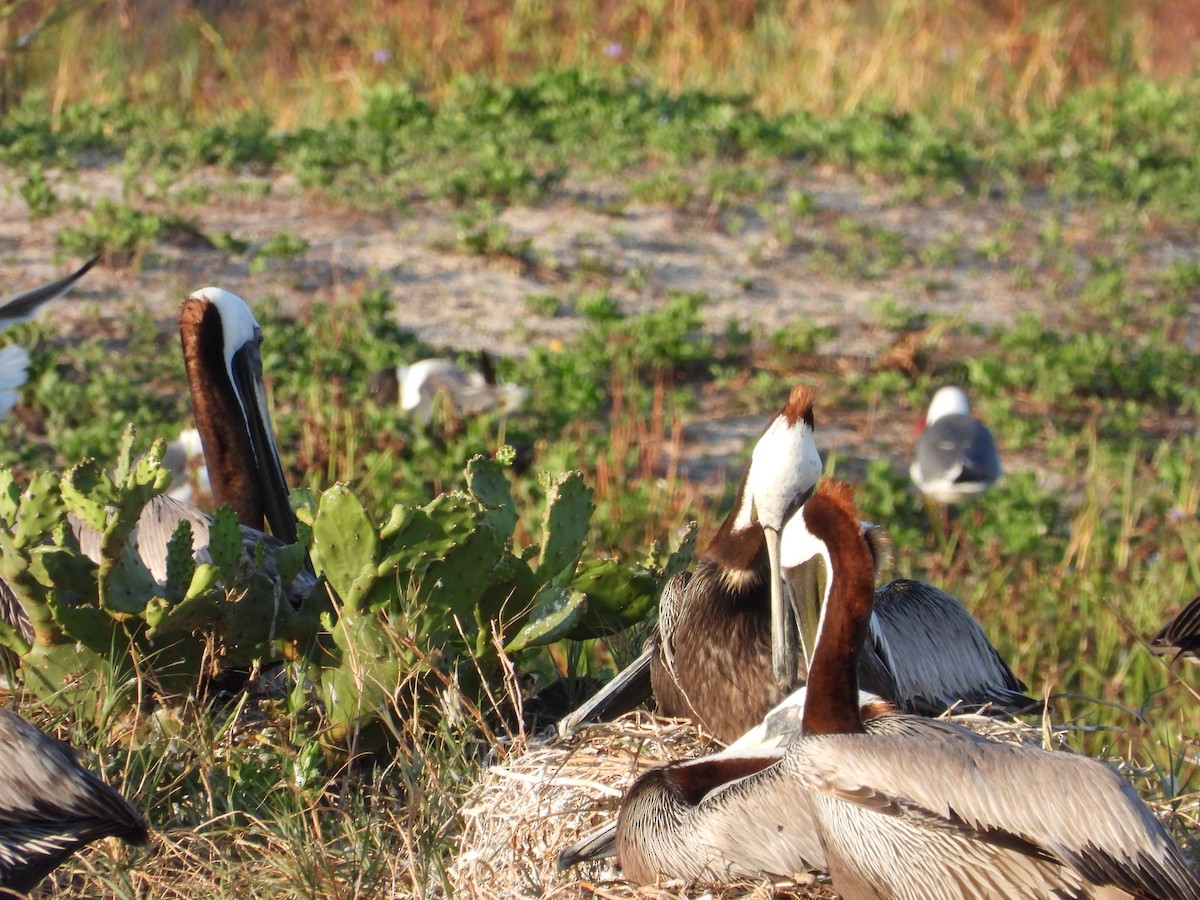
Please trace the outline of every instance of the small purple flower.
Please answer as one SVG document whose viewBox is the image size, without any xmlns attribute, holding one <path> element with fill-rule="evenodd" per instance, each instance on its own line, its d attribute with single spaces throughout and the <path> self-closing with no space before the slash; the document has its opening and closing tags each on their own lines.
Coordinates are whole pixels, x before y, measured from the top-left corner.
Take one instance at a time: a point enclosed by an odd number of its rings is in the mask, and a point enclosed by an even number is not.
<svg viewBox="0 0 1200 900">
<path fill-rule="evenodd" d="M 621 59 L 624 55 L 624 47 L 619 43 L 614 42 L 606 45 L 603 52 L 609 58 L 615 60 Z"/>
<path fill-rule="evenodd" d="M 376 65 L 383 65 L 391 61 L 391 52 L 385 49 L 380 49 L 373 52 L 373 60 Z"/>
</svg>

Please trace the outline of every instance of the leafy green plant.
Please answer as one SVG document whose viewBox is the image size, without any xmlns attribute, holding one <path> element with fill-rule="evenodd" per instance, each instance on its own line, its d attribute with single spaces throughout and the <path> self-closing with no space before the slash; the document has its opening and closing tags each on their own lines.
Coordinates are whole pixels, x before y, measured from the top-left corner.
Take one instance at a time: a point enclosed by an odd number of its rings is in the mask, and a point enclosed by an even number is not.
<svg viewBox="0 0 1200 900">
<path fill-rule="evenodd" d="M 591 490 L 576 471 L 549 484 L 540 544 L 514 554 L 517 509 L 501 462 L 478 456 L 466 466 L 466 490 L 441 495 L 422 507 L 396 506 L 379 526 L 345 485 L 336 485 L 300 511 L 312 537 L 311 553 L 324 582 L 297 606 L 280 600 L 279 584 L 292 584 L 305 559 L 302 544 L 271 550 L 278 581 L 266 574 L 262 545 L 248 557 L 233 512 L 225 507 L 213 517 L 204 563 L 193 559 L 191 527 L 182 522 L 169 541 L 164 580 L 157 583 L 129 538 L 141 517 L 170 479 L 160 467 L 162 444 L 135 462 L 129 430 L 115 472 L 112 477 L 91 461 L 62 476 L 39 474 L 23 492 L 8 472 L 0 479 L 0 575 L 10 585 L 33 630 L 29 640 L 11 625 L 0 625 L 0 642 L 18 656 L 25 681 L 44 698 L 84 714 L 122 700 L 108 694 L 109 685 L 138 677 L 164 696 L 195 695 L 211 666 L 235 667 L 279 659 L 301 660 L 321 699 L 330 741 L 340 745 L 397 708 L 405 686 L 416 683 L 427 702 L 439 682 L 457 670 L 464 695 L 479 698 L 479 680 L 498 669 L 499 654 L 521 655 L 564 638 L 583 640 L 613 633 L 646 618 L 663 580 L 689 560 L 691 546 L 667 559 L 645 564 L 582 559 L 592 513 Z M 98 535 L 98 560 L 87 557 L 68 521 L 78 521 Z"/>
<path fill-rule="evenodd" d="M 106 199 L 100 199 L 79 228 L 68 226 L 59 231 L 58 243 L 63 250 L 76 255 L 85 255 L 101 251 L 109 260 L 124 260 L 138 257 L 154 244 L 167 226 L 176 223 L 177 219 L 146 212 Z"/>
<path fill-rule="evenodd" d="M 61 205 L 61 201 L 45 176 L 44 170 L 39 164 L 32 164 L 26 171 L 25 177 L 18 187 L 19 193 L 28 206 L 30 218 L 35 220 L 47 217 L 57 211 Z"/>
<path fill-rule="evenodd" d="M 250 270 L 256 274 L 265 271 L 270 259 L 289 259 L 297 257 L 306 252 L 309 246 L 307 241 L 287 229 L 281 231 L 254 247 L 254 251 L 250 263 Z"/>
</svg>

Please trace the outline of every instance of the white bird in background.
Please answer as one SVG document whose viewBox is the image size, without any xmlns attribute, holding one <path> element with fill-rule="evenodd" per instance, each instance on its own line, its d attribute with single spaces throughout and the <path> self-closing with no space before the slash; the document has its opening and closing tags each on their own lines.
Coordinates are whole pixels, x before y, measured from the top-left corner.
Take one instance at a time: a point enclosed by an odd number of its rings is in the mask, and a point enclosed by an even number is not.
<svg viewBox="0 0 1200 900">
<path fill-rule="evenodd" d="M 940 504 L 955 504 L 979 495 L 990 487 L 1003 473 L 992 434 L 983 423 L 971 415 L 966 394 L 958 387 L 946 386 L 936 392 L 931 403 L 917 444 L 916 457 L 910 468 L 911 478 L 922 493 Z"/>
<path fill-rule="evenodd" d="M 94 256 L 73 273 L 55 282 L 14 294 L 0 300 L 0 332 L 13 325 L 29 321 L 42 305 L 69 292 L 77 282 L 98 260 L 100 256 Z M 26 383 L 30 358 L 27 350 L 19 345 L 10 345 L 0 350 L 0 419 L 6 418 L 19 400 L 18 389 Z"/>
<path fill-rule="evenodd" d="M 470 417 L 494 410 L 511 413 L 521 408 L 528 398 L 530 392 L 521 386 L 498 382 L 489 353 L 480 352 L 480 371 L 466 371 L 447 358 L 430 358 L 405 366 L 380 371 L 372 378 L 371 393 L 379 402 L 399 402 L 402 410 L 425 422 L 430 420 L 439 403 L 446 403 L 452 417 Z"/>
<path fill-rule="evenodd" d="M 162 462 L 162 467 L 168 470 L 173 477 L 166 493 L 175 499 L 185 503 L 194 503 L 193 497 L 197 492 L 207 495 L 212 493 L 201 437 L 196 427 L 182 430 L 177 438 L 167 443 Z"/>
</svg>

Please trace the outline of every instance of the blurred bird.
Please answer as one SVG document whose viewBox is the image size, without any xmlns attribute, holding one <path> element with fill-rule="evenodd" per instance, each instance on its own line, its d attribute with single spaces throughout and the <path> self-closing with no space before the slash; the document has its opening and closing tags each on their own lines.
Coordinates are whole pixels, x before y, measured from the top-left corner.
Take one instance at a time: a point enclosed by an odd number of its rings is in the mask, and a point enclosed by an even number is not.
<svg viewBox="0 0 1200 900">
<path fill-rule="evenodd" d="M 29 321 L 41 306 L 68 293 L 78 281 L 98 260 L 100 256 L 94 256 L 73 273 L 55 282 L 20 292 L 0 300 L 0 332 L 13 325 Z M 19 400 L 18 389 L 27 382 L 29 359 L 28 351 L 20 345 L 10 345 L 0 350 L 0 419 L 6 417 Z"/>
<path fill-rule="evenodd" d="M 146 819 L 116 791 L 79 764 L 70 748 L 46 735 L 10 710 L 0 708 L 0 895 L 28 892 L 77 850 L 92 841 L 113 835 L 133 845 L 144 845 L 149 840 Z"/>
<path fill-rule="evenodd" d="M 1150 640 L 1150 650 L 1159 655 L 1174 654 L 1174 658 L 1182 658 L 1196 664 L 1200 664 L 1200 595 L 1194 599 L 1160 629 Z"/>
<path fill-rule="evenodd" d="M 195 496 L 197 492 L 207 496 L 212 493 L 200 434 L 196 427 L 182 430 L 177 438 L 167 443 L 161 465 L 171 473 L 172 479 L 167 491 L 168 496 L 185 503 L 196 504 Z"/>
<path fill-rule="evenodd" d="M 938 390 L 933 397 L 916 447 L 916 457 L 910 468 L 911 478 L 922 493 L 939 504 L 954 504 L 962 502 L 984 492 L 1001 476 L 1002 470 L 992 435 L 985 425 L 971 415 L 966 394 L 959 387 L 947 386 Z"/>
<path fill-rule="evenodd" d="M 370 394 L 380 403 L 400 403 L 401 409 L 428 423 L 439 403 L 446 403 L 452 417 L 470 417 L 494 410 L 511 413 L 521 408 L 529 396 L 528 390 L 518 385 L 499 383 L 489 354 L 481 351 L 479 371 L 466 371 L 447 358 L 432 358 L 419 361 L 411 365 L 381 370 L 372 377 Z"/>
</svg>

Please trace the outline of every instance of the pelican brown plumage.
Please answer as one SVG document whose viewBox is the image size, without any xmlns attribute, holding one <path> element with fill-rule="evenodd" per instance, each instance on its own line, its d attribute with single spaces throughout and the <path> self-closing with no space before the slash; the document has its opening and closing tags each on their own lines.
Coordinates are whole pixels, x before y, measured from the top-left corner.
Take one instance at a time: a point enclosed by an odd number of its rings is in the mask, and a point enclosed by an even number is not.
<svg viewBox="0 0 1200 900">
<path fill-rule="evenodd" d="M 78 849 L 95 840 L 112 835 L 136 846 L 148 842 L 148 827 L 145 818 L 115 790 L 78 763 L 72 751 L 7 709 L 0 708 L 0 896 L 27 892 Z"/>
<path fill-rule="evenodd" d="M 820 617 L 803 710 L 803 733 L 782 750 L 740 750 L 659 768 L 639 778 L 622 803 L 614 845 L 625 875 L 638 882 L 674 877 L 720 879 L 767 874 L 789 875 L 824 862 L 839 893 L 845 898 L 1128 897 L 1200 899 L 1200 882 L 1163 827 L 1129 784 L 1104 764 L 1072 754 L 992 742 L 950 722 L 887 713 L 866 720 L 858 684 L 858 657 L 866 640 L 875 596 L 873 564 L 847 485 L 827 481 L 789 521 L 781 540 L 781 563 L 790 571 L 811 559 L 820 559 L 828 574 L 828 596 Z"/>
<path fill-rule="evenodd" d="M 1200 898 L 1200 881 L 1159 821 L 1126 781 L 1101 762 L 1066 753 L 992 742 L 945 722 L 937 734 L 871 734 L 864 725 L 858 702 L 858 659 L 868 632 L 874 596 L 872 563 L 848 486 L 828 482 L 788 524 L 782 543 L 785 566 L 820 558 L 828 573 L 828 599 L 822 610 L 803 719 L 804 736 L 791 744 L 779 768 L 792 795 L 778 801 L 809 802 L 835 888 L 845 897 L 921 898 L 1087 896 Z"/>
<path fill-rule="evenodd" d="M 180 315 L 180 334 L 195 418 L 215 501 L 232 506 L 241 524 L 261 531 L 266 521 L 275 537 L 286 543 L 294 543 L 298 533 L 262 382 L 261 346 L 263 338 L 261 328 L 242 298 L 222 289 L 209 286 L 187 297 Z"/>
<path fill-rule="evenodd" d="M 778 563 L 779 535 L 788 516 L 806 499 L 819 478 L 823 466 L 814 439 L 813 390 L 798 385 L 757 442 L 731 510 L 690 573 L 677 574 L 665 587 L 660 604 L 658 634 L 648 643 L 642 655 L 595 697 L 563 722 L 563 730 L 631 708 L 652 694 L 663 715 L 693 718 L 721 740 L 732 741 L 761 720 L 764 714 L 803 680 L 797 636 L 801 632 L 783 588 Z"/>
<path fill-rule="evenodd" d="M 1182 658 L 1192 663 L 1200 664 L 1200 595 L 1188 603 L 1179 613 L 1166 623 L 1150 640 L 1150 650 L 1156 654 L 1162 655 L 1173 654 L 1174 658 Z"/>
<path fill-rule="evenodd" d="M 273 549 L 297 540 L 297 526 L 279 456 L 262 381 L 261 356 L 262 330 L 242 298 L 219 288 L 208 287 L 188 296 L 180 315 L 180 336 L 196 423 L 204 450 L 214 497 L 233 508 L 240 522 L 248 557 L 255 558 L 255 547 L 264 545 L 267 574 L 276 577 Z M 160 585 L 166 578 L 168 542 L 181 521 L 192 531 L 193 552 L 206 554 L 211 517 L 206 512 L 162 494 L 147 503 L 130 538 L 147 570 Z M 7 586 L 0 581 L 0 616 L 31 638 L 29 622 Z M 99 560 L 101 534 L 73 515 L 69 520 L 82 552 L 94 560 Z M 317 581 L 309 564 L 290 585 L 281 586 L 292 604 L 298 607 Z M 261 530 L 269 523 L 271 535 Z"/>
</svg>

